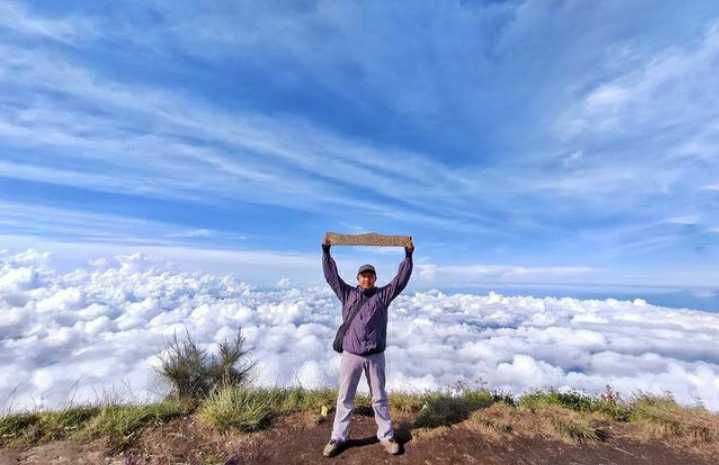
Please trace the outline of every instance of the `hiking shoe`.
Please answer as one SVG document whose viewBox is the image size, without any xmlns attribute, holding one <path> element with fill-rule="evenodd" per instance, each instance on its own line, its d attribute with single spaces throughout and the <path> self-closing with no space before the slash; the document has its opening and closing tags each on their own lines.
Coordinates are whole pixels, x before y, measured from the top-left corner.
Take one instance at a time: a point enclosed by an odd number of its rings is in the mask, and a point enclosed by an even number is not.
<svg viewBox="0 0 719 465">
<path fill-rule="evenodd" d="M 339 451 L 343 446 L 345 442 L 336 439 L 332 439 L 325 445 L 323 452 L 323 456 L 330 457 L 334 455 L 339 452 Z"/>
<path fill-rule="evenodd" d="M 399 443 L 393 438 L 392 438 L 385 440 L 381 440 L 380 442 L 386 451 L 388 453 L 394 455 L 399 453 L 400 452 L 400 448 Z"/>
</svg>

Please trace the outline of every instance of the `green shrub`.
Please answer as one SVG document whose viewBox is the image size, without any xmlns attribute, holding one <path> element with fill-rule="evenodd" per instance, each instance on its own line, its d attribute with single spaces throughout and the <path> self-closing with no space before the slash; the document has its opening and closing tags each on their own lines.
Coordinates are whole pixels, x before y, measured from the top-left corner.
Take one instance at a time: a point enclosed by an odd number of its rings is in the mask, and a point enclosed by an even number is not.
<svg viewBox="0 0 719 465">
<path fill-rule="evenodd" d="M 166 347 L 167 354 L 162 358 L 162 364 L 159 373 L 172 386 L 172 395 L 180 401 L 195 402 L 205 398 L 211 392 L 225 387 L 245 384 L 248 379 L 250 370 L 256 365 L 256 361 L 248 362 L 243 360 L 250 352 L 243 349 L 245 339 L 240 326 L 234 339 L 220 343 L 217 356 L 207 354 L 194 343 L 188 331 L 186 340 L 180 341 L 175 333 L 172 341 Z"/>
</svg>

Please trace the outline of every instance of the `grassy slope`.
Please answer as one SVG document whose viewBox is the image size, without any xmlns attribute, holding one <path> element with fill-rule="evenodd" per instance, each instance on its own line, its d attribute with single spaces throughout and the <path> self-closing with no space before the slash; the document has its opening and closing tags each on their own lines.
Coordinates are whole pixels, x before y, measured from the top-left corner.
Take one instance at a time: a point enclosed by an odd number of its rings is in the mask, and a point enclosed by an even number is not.
<svg viewBox="0 0 719 465">
<path fill-rule="evenodd" d="M 559 440 L 572 443 L 589 443 L 606 439 L 614 425 L 621 424 L 638 440 L 654 439 L 678 441 L 690 445 L 716 445 L 719 440 L 719 416 L 699 407 L 681 407 L 669 395 L 655 396 L 640 393 L 625 401 L 611 394 L 595 397 L 573 392 L 537 391 L 518 398 L 481 389 L 463 389 L 458 391 L 429 391 L 421 393 L 390 392 L 390 404 L 393 416 L 411 419 L 412 426 L 420 436 L 460 422 L 489 438 L 528 436 Z M 190 403 L 168 399 L 157 403 L 139 405 L 104 402 L 91 405 L 77 405 L 58 410 L 17 413 L 0 417 L 0 447 L 24 447 L 64 438 L 87 441 L 106 437 L 112 447 L 119 450 L 129 445 L 144 427 L 166 423 L 174 418 L 192 415 L 205 425 L 220 432 L 231 430 L 252 432 L 270 428 L 278 418 L 294 412 L 306 412 L 323 417 L 329 417 L 335 404 L 336 391 L 331 389 L 311 390 L 300 388 L 251 388 L 233 387 L 214 393 L 202 401 Z M 355 400 L 355 409 L 371 409 L 371 401 L 368 395 L 358 395 Z"/>
</svg>

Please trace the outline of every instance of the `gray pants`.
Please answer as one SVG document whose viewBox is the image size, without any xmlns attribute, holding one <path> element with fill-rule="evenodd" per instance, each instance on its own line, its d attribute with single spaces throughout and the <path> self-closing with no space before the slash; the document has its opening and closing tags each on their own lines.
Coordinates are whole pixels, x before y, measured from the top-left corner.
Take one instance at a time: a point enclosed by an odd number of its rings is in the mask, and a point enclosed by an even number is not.
<svg viewBox="0 0 719 465">
<path fill-rule="evenodd" d="M 367 379 L 371 395 L 375 421 L 378 428 L 376 437 L 380 440 L 385 440 L 393 437 L 393 432 L 389 410 L 387 394 L 385 390 L 385 352 L 366 355 L 357 355 L 344 351 L 340 354 L 341 358 L 339 374 L 339 389 L 336 406 L 336 411 L 331 438 L 343 441 L 349 438 L 350 420 L 353 408 L 353 402 L 359 380 L 363 371 Z"/>
</svg>

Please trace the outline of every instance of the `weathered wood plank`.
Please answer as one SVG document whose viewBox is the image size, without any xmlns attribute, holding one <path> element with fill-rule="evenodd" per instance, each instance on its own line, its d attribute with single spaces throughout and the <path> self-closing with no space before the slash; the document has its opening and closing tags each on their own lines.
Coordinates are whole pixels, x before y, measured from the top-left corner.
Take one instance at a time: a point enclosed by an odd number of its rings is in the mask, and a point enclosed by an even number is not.
<svg viewBox="0 0 719 465">
<path fill-rule="evenodd" d="M 327 232 L 325 238 L 333 245 L 356 245 L 379 246 L 389 246 L 406 247 L 411 241 L 411 236 L 401 235 L 389 235 L 374 233 L 374 232 L 359 234 L 344 234 L 333 232 Z"/>
</svg>

